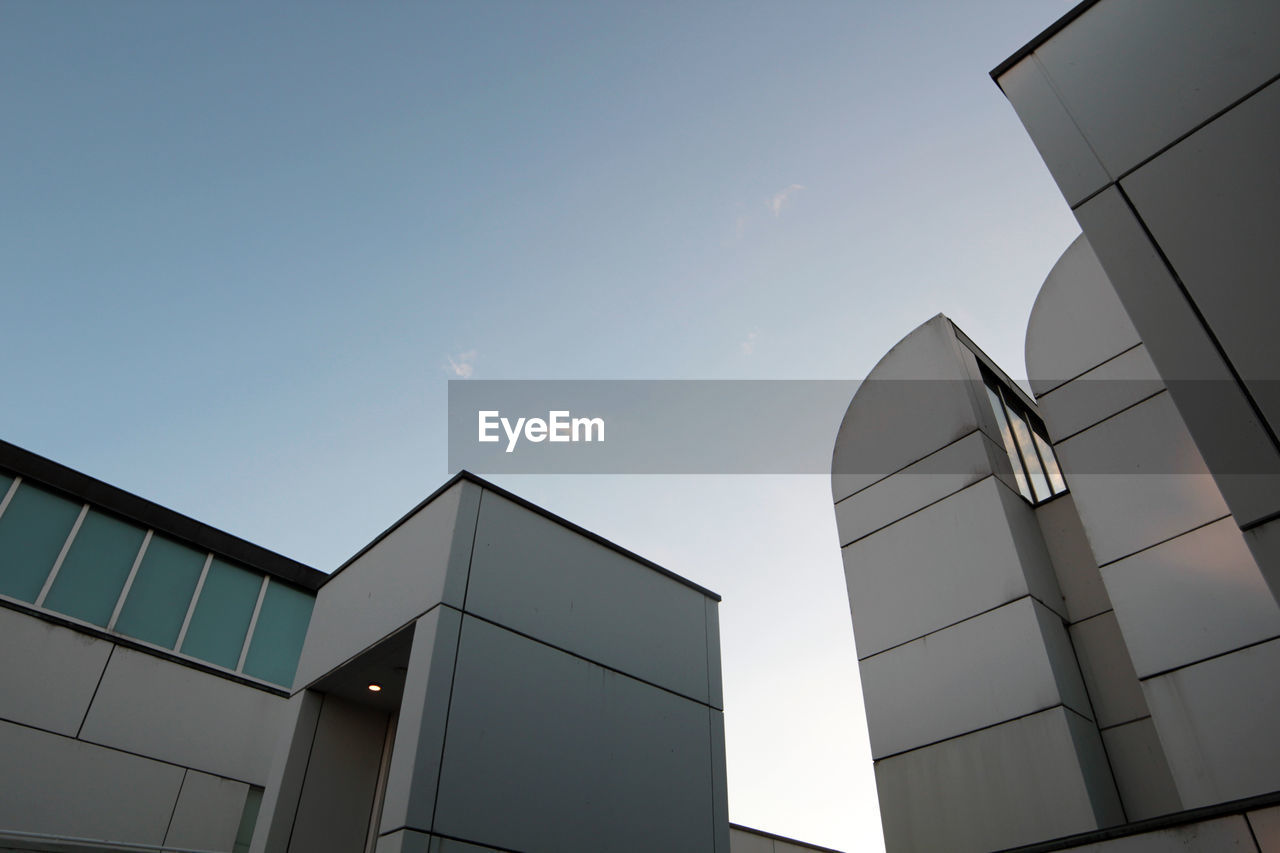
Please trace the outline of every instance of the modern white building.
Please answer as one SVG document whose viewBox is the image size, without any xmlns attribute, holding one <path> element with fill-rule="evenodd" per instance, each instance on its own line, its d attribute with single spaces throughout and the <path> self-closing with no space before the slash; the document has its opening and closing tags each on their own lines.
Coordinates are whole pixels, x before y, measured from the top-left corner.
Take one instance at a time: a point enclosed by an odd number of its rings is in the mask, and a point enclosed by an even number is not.
<svg viewBox="0 0 1280 853">
<path fill-rule="evenodd" d="M 770 851 L 821 850 L 728 823 L 716 595 L 469 474 L 454 478 L 329 576 L 10 445 L 0 446 L 0 850 L 292 851 L 296 853 L 519 851 Z"/>
<path fill-rule="evenodd" d="M 832 484 L 887 844 L 890 850 L 1275 851 L 1280 847 L 1280 352 L 1272 327 L 1280 313 L 1280 158 L 1280 6 L 1272 2 L 1103 0 L 1083 3 L 994 71 L 1084 230 L 1050 272 L 1035 303 L 1026 334 L 1027 394 L 945 317 L 934 317 L 883 357 L 849 407 L 834 450 Z"/>
</svg>

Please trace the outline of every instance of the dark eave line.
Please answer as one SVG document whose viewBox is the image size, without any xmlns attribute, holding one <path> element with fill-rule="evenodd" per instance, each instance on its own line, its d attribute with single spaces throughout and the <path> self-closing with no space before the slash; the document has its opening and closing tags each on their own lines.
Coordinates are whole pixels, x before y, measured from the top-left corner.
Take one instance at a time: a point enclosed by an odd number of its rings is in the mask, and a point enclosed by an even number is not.
<svg viewBox="0 0 1280 853">
<path fill-rule="evenodd" d="M 318 570 L 111 485 L 0 439 L 0 467 L 35 483 L 48 487 L 125 519 L 224 556 L 310 591 L 316 591 L 327 576 Z"/>
<path fill-rule="evenodd" d="M 1024 45 L 1009 57 L 994 68 L 990 73 L 991 78 L 998 83 L 999 78 L 1019 62 L 1071 23 L 1099 1 L 1097 0 L 1084 0 Z"/>
</svg>

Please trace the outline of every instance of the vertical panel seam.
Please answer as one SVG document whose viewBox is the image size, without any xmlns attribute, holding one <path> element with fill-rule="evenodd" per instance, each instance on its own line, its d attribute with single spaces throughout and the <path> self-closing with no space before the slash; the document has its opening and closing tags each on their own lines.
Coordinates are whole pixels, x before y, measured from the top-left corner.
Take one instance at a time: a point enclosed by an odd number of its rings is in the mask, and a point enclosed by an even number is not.
<svg viewBox="0 0 1280 853">
<path fill-rule="evenodd" d="M 291 848 L 293 836 L 296 830 L 299 815 L 305 792 L 310 762 L 314 753 L 315 743 L 318 736 L 326 694 L 321 693 L 320 702 L 316 712 L 315 723 L 308 747 L 307 755 L 298 789 L 298 795 L 293 807 L 293 813 L 288 836 L 285 842 L 283 853 L 287 853 Z"/>
<path fill-rule="evenodd" d="M 483 501 L 486 491 L 483 487 L 479 487 L 480 493 L 476 503 L 475 517 L 470 548 L 468 555 L 466 579 L 464 583 L 464 593 L 462 602 L 461 611 L 466 613 L 467 600 L 469 593 L 469 585 L 473 566 L 475 549 L 478 535 L 480 516 Z"/>
<path fill-rule="evenodd" d="M 1071 631 L 1072 626 L 1063 621 L 1063 630 L 1071 650 L 1086 698 L 1092 718 L 1091 722 L 1098 735 L 1098 739 L 1107 763 L 1109 774 L 1116 792 L 1117 801 L 1126 824 L 1130 821 L 1124 799 L 1121 794 L 1113 759 L 1101 734 L 1102 729 L 1099 723 L 1099 715 L 1087 681 L 1084 676 L 1084 668 L 1080 662 L 1080 654 Z M 1094 816 L 1100 818 L 1100 814 Z"/>
<path fill-rule="evenodd" d="M 1031 58 L 1062 109 L 1086 146 L 1108 182 L 1113 182 L 1118 179 L 1112 177 L 1106 165 L 1089 138 L 1085 133 L 1047 69 L 1039 58 L 1038 51 L 1031 54 Z M 1105 189 L 1105 185 L 1094 193 Z"/>
<path fill-rule="evenodd" d="M 167 846 L 169 841 L 169 835 L 172 829 L 173 823 L 178 805 L 181 799 L 182 792 L 191 769 L 184 767 L 182 779 L 179 786 L 164 834 L 162 838 L 162 844 Z"/>
<path fill-rule="evenodd" d="M 1211 345 L 1223 362 L 1272 445 L 1273 449 L 1280 450 L 1280 440 L 1231 359 L 1182 279 L 1120 182 L 1116 181 L 1115 186 L 1122 200 L 1138 225 L 1204 332 Z"/>
<path fill-rule="evenodd" d="M 109 650 L 107 659 L 104 662 L 103 667 L 91 696 L 76 732 L 75 738 L 79 739 L 103 680 L 116 646 L 112 644 Z"/>
<path fill-rule="evenodd" d="M 717 801 L 716 766 L 713 728 L 715 723 L 712 717 L 713 710 L 710 706 L 706 707 L 708 723 L 708 748 L 712 803 L 709 810 L 710 816 L 712 843 L 712 848 L 715 853 L 720 853 L 717 843 Z"/>
<path fill-rule="evenodd" d="M 434 793 L 430 832 L 434 835 L 438 814 L 438 805 L 447 745 L 447 735 L 461 646 L 461 636 L 465 612 L 460 611 L 458 616 L 459 622 L 457 638 L 453 652 L 453 659 L 445 719 L 441 735 L 441 748 Z M 477 529 L 478 527 L 478 512 L 477 514 Z"/>
</svg>

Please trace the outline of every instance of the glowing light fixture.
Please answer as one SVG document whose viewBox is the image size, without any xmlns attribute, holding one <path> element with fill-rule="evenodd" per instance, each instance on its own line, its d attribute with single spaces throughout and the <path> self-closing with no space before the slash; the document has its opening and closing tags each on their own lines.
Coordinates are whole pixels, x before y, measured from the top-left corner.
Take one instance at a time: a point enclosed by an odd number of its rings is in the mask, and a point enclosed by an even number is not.
<svg viewBox="0 0 1280 853">
<path fill-rule="evenodd" d="M 380 684 L 376 683 L 369 683 L 368 686 L 368 691 L 376 693 L 381 692 L 383 688 Z"/>
</svg>

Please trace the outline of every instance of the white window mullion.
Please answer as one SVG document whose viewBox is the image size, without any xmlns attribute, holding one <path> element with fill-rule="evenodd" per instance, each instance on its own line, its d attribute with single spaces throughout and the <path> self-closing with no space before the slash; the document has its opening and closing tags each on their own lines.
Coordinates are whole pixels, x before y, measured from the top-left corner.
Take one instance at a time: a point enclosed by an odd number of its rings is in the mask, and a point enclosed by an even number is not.
<svg viewBox="0 0 1280 853">
<path fill-rule="evenodd" d="M 174 647 L 174 651 L 181 651 L 191 621 L 202 591 L 213 557 L 213 553 L 208 553 L 186 614 Z"/>
<path fill-rule="evenodd" d="M 269 581 L 269 576 L 264 574 L 251 619 L 237 664 L 235 668 L 237 672 L 242 672 L 254 634 Z"/>
<path fill-rule="evenodd" d="M 149 529 L 146 533 L 114 608 L 106 629 L 113 630 L 122 610 L 126 599 L 130 591 L 153 535 L 153 531 Z"/>
<path fill-rule="evenodd" d="M 65 541 L 52 568 L 49 573 L 41 590 L 34 603 L 41 608 L 58 574 L 75 538 L 78 533 L 90 507 L 86 502 L 82 508 Z"/>
<path fill-rule="evenodd" d="M 2 517 L 22 481 L 22 477 L 19 476 L 14 478 L 9 488 L 0 502 L 0 517 Z"/>
</svg>

